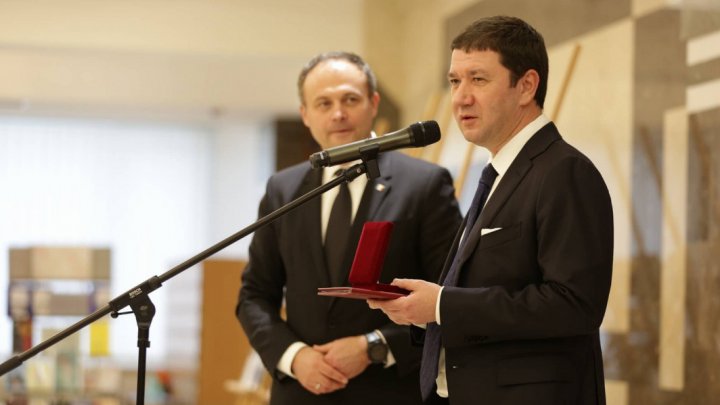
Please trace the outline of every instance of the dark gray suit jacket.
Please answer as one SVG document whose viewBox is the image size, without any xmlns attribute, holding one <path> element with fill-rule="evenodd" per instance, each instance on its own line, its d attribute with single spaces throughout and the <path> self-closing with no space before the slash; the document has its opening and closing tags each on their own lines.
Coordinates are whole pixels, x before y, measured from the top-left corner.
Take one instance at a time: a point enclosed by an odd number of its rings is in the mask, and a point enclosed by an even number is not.
<svg viewBox="0 0 720 405">
<path fill-rule="evenodd" d="M 370 309 L 364 300 L 321 297 L 317 295 L 317 288 L 330 286 L 322 249 L 320 215 L 320 199 L 315 199 L 256 232 L 250 247 L 250 259 L 242 280 L 237 315 L 251 343 L 274 378 L 270 401 L 274 404 L 320 404 L 324 403 L 375 404 L 419 403 L 418 370 L 421 351 L 410 343 L 408 328 L 394 324 L 380 311 Z M 380 282 L 390 283 L 395 277 L 437 280 L 454 235 L 461 220 L 450 176 L 446 169 L 394 152 L 380 155 L 379 164 L 381 177 L 368 182 L 355 218 L 345 258 L 345 268 L 350 269 L 363 224 L 367 221 L 394 221 L 394 227 Z M 343 337 L 367 333 L 380 328 L 387 341 L 398 364 L 386 369 L 379 365 L 372 366 L 351 381 L 345 389 L 326 395 L 316 396 L 308 392 L 295 380 L 284 375 L 276 369 L 278 361 L 291 343 L 301 341 L 310 344 L 321 344 Z M 259 214 L 263 216 L 321 184 L 321 171 L 311 169 L 307 162 L 277 173 L 269 180 L 266 193 L 260 205 Z M 281 320 L 280 313 L 283 297 L 286 301 L 287 320 Z"/>
<path fill-rule="evenodd" d="M 491 196 L 470 234 L 465 248 L 458 254 L 462 264 L 458 287 L 446 287 L 442 293 L 440 310 L 442 339 L 446 352 L 447 379 L 451 404 L 509 404 L 588 405 L 605 403 L 603 368 L 598 331 L 605 312 L 611 281 L 613 246 L 613 216 L 608 190 L 599 172 L 585 156 L 562 140 L 554 124 L 549 123 L 533 136 L 515 159 Z M 482 228 L 502 228 L 482 236 Z M 450 258 L 454 256 L 458 245 L 456 240 Z"/>
</svg>

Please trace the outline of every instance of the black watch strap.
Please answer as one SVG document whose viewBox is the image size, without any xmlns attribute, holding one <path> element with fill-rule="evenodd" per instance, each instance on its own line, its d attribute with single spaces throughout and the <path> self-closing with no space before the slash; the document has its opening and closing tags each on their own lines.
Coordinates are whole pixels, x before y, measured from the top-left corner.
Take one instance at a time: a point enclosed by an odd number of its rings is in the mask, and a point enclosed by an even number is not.
<svg viewBox="0 0 720 405">
<path fill-rule="evenodd" d="M 388 352 L 388 348 L 377 332 L 374 331 L 366 334 L 365 335 L 368 343 L 367 352 L 368 357 L 373 364 L 381 364 L 385 362 L 387 357 Z"/>
</svg>

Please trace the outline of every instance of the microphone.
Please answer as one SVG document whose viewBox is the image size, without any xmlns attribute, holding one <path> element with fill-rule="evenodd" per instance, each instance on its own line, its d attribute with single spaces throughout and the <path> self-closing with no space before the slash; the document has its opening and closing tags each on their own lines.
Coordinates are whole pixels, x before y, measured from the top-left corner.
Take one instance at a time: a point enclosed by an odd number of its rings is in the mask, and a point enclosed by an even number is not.
<svg viewBox="0 0 720 405">
<path fill-rule="evenodd" d="M 378 152 L 383 152 L 408 147 L 421 147 L 437 142 L 440 138 L 440 131 L 437 122 L 433 121 L 425 121 L 412 124 L 406 128 L 377 137 L 358 141 L 324 150 L 310 155 L 309 159 L 312 167 L 317 168 L 331 166 L 362 158 L 361 157 L 361 151 L 368 147 L 378 146 Z"/>
</svg>

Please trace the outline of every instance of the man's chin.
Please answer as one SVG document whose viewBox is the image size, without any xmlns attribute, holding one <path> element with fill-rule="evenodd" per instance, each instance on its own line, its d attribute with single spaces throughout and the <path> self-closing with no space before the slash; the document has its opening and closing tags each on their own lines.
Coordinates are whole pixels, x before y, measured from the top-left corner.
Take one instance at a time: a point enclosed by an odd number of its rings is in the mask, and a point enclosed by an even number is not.
<svg viewBox="0 0 720 405">
<path fill-rule="evenodd" d="M 480 130 L 475 129 L 471 129 L 461 128 L 461 132 L 465 140 L 478 146 L 482 146 L 483 135 Z"/>
<path fill-rule="evenodd" d="M 329 138 L 332 145 L 331 147 L 344 145 L 353 142 L 360 140 L 365 138 L 358 135 L 354 132 L 339 132 L 337 133 L 332 133 Z"/>
</svg>

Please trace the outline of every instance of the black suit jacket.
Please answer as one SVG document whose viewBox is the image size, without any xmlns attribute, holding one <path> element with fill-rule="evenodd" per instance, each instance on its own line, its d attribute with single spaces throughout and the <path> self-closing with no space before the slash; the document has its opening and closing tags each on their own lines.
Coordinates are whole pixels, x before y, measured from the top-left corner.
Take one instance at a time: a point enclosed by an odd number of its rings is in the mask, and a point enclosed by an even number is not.
<svg viewBox="0 0 720 405">
<path fill-rule="evenodd" d="M 237 310 L 237 315 L 251 343 L 274 378 L 270 401 L 274 404 L 335 403 L 380 404 L 419 403 L 418 370 L 421 351 L 411 345 L 408 328 L 393 324 L 381 311 L 371 310 L 364 300 L 323 297 L 317 296 L 317 288 L 330 286 L 329 275 L 325 265 L 321 237 L 320 199 L 314 199 L 256 232 L 251 243 L 249 263 L 244 272 Z M 437 166 L 394 152 L 380 155 L 379 164 L 381 177 L 368 181 L 353 224 L 345 258 L 345 268 L 350 269 L 363 224 L 367 221 L 394 221 L 394 227 L 380 282 L 390 283 L 396 277 L 436 280 L 461 219 L 449 173 Z M 379 365 L 372 366 L 351 381 L 345 389 L 326 395 L 316 396 L 308 392 L 295 380 L 275 369 L 282 355 L 292 342 L 301 341 L 310 344 L 321 344 L 343 337 L 368 333 L 375 329 L 381 329 L 398 364 L 386 369 Z M 321 184 L 321 171 L 311 169 L 307 162 L 276 173 L 268 182 L 266 194 L 260 204 L 259 215 L 263 216 Z M 287 320 L 280 319 L 282 300 L 286 300 Z"/>
<path fill-rule="evenodd" d="M 442 342 L 445 349 L 449 396 L 451 404 L 520 404 L 585 405 L 605 403 L 602 357 L 599 341 L 599 328 L 605 312 L 611 281 L 613 246 L 613 219 L 610 197 L 602 177 L 588 158 L 562 140 L 554 124 L 550 123 L 537 132 L 527 143 L 513 162 L 491 196 L 470 233 L 464 250 L 456 253 L 457 239 L 450 256 L 458 255 L 462 265 L 458 287 L 445 287 L 442 294 L 440 308 Z M 502 228 L 481 236 L 482 229 Z"/>
</svg>

